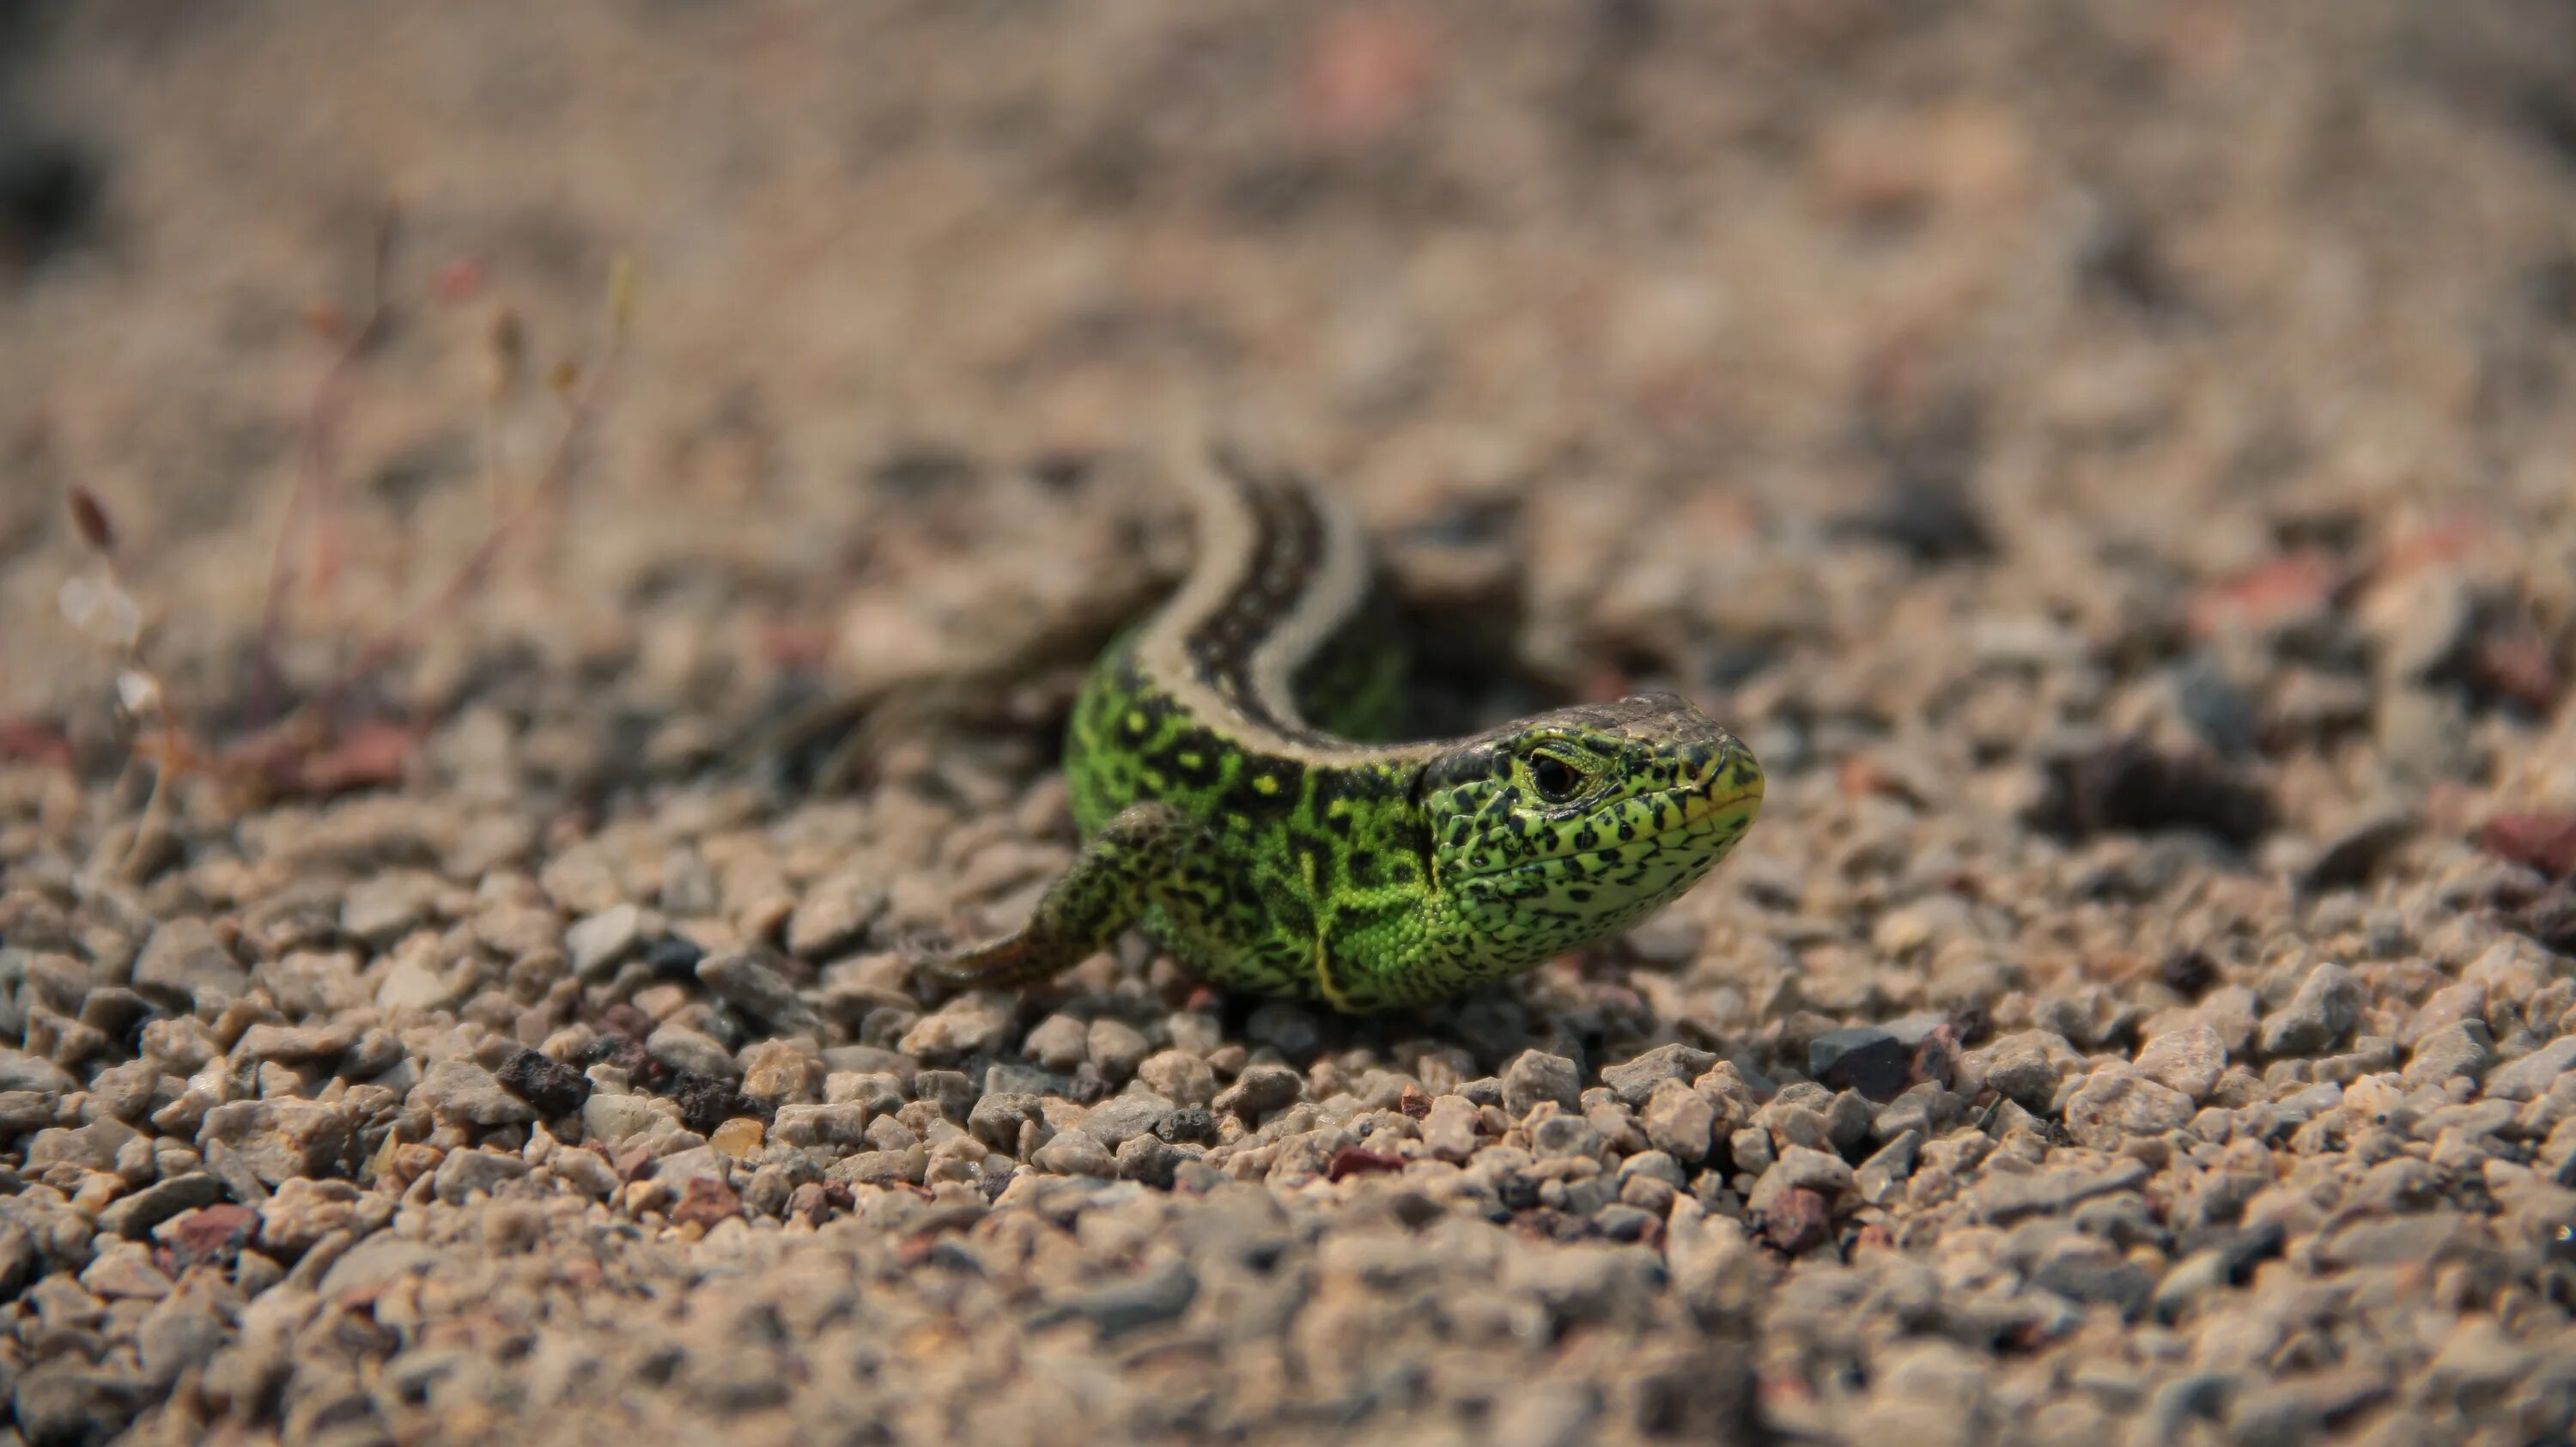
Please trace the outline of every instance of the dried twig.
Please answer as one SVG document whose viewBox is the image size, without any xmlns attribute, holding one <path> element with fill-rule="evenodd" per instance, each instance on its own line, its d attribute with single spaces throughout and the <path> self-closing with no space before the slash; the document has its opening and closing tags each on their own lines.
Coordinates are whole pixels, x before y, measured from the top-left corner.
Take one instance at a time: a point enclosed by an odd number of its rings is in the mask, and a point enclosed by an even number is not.
<svg viewBox="0 0 2576 1447">
<path fill-rule="evenodd" d="M 335 518 L 334 469 L 336 436 L 353 394 L 357 370 L 391 329 L 392 314 L 390 274 L 400 218 L 399 207 L 389 202 L 379 216 L 372 252 L 367 310 L 356 329 L 350 331 L 311 395 L 302 429 L 296 480 L 272 555 L 269 581 L 255 652 L 244 717 L 255 728 L 268 720 L 278 689 L 276 642 L 283 625 L 289 579 L 290 545 L 301 519 L 312 517 L 312 549 L 308 567 L 317 591 L 327 591 L 336 577 L 340 550 Z"/>
<path fill-rule="evenodd" d="M 397 656 L 425 625 L 449 612 L 485 580 L 507 543 L 567 490 L 582 446 L 603 402 L 630 331 L 636 281 L 631 263 L 621 256 L 612 266 L 609 289 L 610 331 L 601 364 L 585 374 L 568 362 L 556 368 L 557 390 L 566 413 L 547 462 L 516 507 L 498 513 L 481 541 L 443 588 L 366 644 L 330 682 L 280 720 L 226 753 L 259 764 L 272 774 L 279 761 L 318 743 L 330 717 L 353 687 Z"/>
</svg>

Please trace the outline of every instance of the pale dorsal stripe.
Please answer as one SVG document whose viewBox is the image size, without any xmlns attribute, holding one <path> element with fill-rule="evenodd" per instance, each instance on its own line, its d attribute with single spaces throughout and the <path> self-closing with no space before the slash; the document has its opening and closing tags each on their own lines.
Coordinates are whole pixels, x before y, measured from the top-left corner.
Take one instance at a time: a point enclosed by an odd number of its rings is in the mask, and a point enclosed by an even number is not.
<svg viewBox="0 0 2576 1447">
<path fill-rule="evenodd" d="M 1298 671 L 1365 602 L 1371 580 L 1367 544 L 1354 518 L 1313 487 L 1289 478 L 1260 478 L 1213 460 L 1190 475 L 1196 511 L 1195 562 L 1190 577 L 1139 640 L 1138 658 L 1150 677 L 1206 726 L 1248 748 L 1313 765 L 1381 761 L 1423 752 L 1420 745 L 1357 745 L 1313 731 L 1296 707 L 1291 685 Z M 1249 707 L 1239 705 L 1192 653 L 1191 642 L 1221 617 L 1238 625 L 1217 665 L 1239 681 Z M 1286 542 L 1299 533 L 1315 540 L 1311 553 Z"/>
</svg>

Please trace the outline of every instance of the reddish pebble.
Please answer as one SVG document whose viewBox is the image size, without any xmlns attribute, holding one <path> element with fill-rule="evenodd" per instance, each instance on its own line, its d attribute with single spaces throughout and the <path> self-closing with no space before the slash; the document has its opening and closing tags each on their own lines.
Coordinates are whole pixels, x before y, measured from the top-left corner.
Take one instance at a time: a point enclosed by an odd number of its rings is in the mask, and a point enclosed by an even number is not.
<svg viewBox="0 0 2576 1447">
<path fill-rule="evenodd" d="M 1778 1249 L 1790 1255 L 1801 1254 L 1825 1243 L 1830 1237 L 1830 1213 L 1826 1201 L 1818 1192 L 1797 1187 L 1786 1193 L 1778 1207 L 1766 1215 L 1763 1225 L 1765 1236 Z"/>
<path fill-rule="evenodd" d="M 685 1182 L 680 1200 L 669 1209 L 669 1217 L 677 1225 L 697 1224 L 703 1229 L 711 1229 L 725 1219 L 742 1216 L 743 1212 L 738 1195 L 722 1182 L 709 1177 L 696 1176 Z"/>
<path fill-rule="evenodd" d="M 2488 638 L 2479 643 L 2471 661 L 2478 681 L 2488 691 L 2535 713 L 2546 714 L 2554 705 L 2563 686 L 2546 641 L 2528 632 Z"/>
<path fill-rule="evenodd" d="M 1947 1089 L 1955 1074 L 1961 1052 L 1960 1030 L 1954 1023 L 1943 1023 L 1926 1034 L 1916 1047 L 1910 1064 L 1909 1077 L 1915 1083 L 1931 1083 Z"/>
<path fill-rule="evenodd" d="M 1437 38 L 1427 25 L 1409 17 L 1351 10 L 1324 22 L 1306 54 L 1299 81 L 1299 118 L 1310 136 L 1329 146 L 1346 149 L 1364 148 L 1391 133 L 1416 110 L 1431 80 L 1437 56 Z"/>
<path fill-rule="evenodd" d="M 2322 552 L 2307 551 L 2278 557 L 2201 593 L 2190 602 L 2185 619 L 2193 635 L 2204 638 L 2241 628 L 2263 630 L 2323 609 L 2343 579 L 2340 564 Z"/>
<path fill-rule="evenodd" d="M 483 266 L 478 258 L 464 257 L 450 262 L 438 270 L 433 282 L 433 293 L 442 301 L 452 303 L 468 301 L 481 293 L 487 276 Z"/>
<path fill-rule="evenodd" d="M 191 1210 L 156 1231 L 183 1267 L 234 1255 L 259 1228 L 259 1216 L 249 1208 L 233 1203 L 222 1203 Z"/>
<path fill-rule="evenodd" d="M 1405 1163 L 1400 1158 L 1356 1147 L 1347 1147 L 1336 1153 L 1330 1161 L 1327 1173 L 1328 1179 L 1336 1182 L 1352 1175 L 1370 1173 L 1389 1173 L 1402 1171 Z"/>
<path fill-rule="evenodd" d="M 2576 812 L 2528 812 L 2497 815 L 2489 820 L 2479 834 L 2479 847 L 2498 857 L 2536 869 L 2551 878 L 2565 878 L 2576 874 Z"/>
<path fill-rule="evenodd" d="M 73 761 L 73 751 L 69 739 L 61 730 L 49 724 L 25 720 L 0 720 L 0 758 L 8 761 L 68 765 Z"/>
<path fill-rule="evenodd" d="M 304 310 L 302 318 L 304 326 L 313 335 L 327 341 L 340 341 L 346 337 L 348 330 L 345 314 L 335 306 L 324 302 L 310 305 Z"/>
</svg>

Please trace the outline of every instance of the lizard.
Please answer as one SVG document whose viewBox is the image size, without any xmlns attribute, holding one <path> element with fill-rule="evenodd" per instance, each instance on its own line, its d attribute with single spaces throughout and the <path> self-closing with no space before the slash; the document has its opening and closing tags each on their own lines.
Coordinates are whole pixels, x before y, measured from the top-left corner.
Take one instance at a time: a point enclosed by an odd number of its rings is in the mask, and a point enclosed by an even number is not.
<svg viewBox="0 0 2576 1447">
<path fill-rule="evenodd" d="M 1039 981 L 1099 953 L 1132 925 L 1202 978 L 1230 990 L 1322 1003 L 1345 1015 L 1423 1004 L 1494 982 L 1626 931 L 1709 875 L 1756 820 L 1764 776 L 1751 750 L 1688 700 L 1664 691 L 1557 708 L 1460 738 L 1395 742 L 1406 654 L 1384 621 L 1389 592 L 1352 514 L 1308 480 L 1213 449 L 1190 475 L 1196 502 L 1193 567 L 1160 608 L 1116 634 L 1085 676 L 1066 725 L 1064 758 L 1071 814 L 1085 841 L 1016 931 L 930 954 L 926 974 L 949 987 L 1015 987 Z"/>
</svg>

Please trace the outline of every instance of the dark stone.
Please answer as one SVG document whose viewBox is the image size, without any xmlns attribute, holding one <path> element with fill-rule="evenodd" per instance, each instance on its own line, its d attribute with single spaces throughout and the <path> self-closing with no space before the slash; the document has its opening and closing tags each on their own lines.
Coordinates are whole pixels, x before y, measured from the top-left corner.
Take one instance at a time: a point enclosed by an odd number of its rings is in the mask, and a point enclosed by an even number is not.
<svg viewBox="0 0 2576 1447">
<path fill-rule="evenodd" d="M 1176 1109 L 1158 1127 L 1156 1134 L 1174 1144 L 1188 1143 L 1213 1144 L 1218 1140 L 1218 1128 L 1214 1116 L 1205 1107 L 1184 1106 Z"/>
<path fill-rule="evenodd" d="M 1874 1026 L 1859 1026 L 1831 1031 L 1812 1040 L 1808 1050 L 1808 1073 L 1819 1082 L 1835 1089 L 1854 1089 L 1878 1104 L 1891 1101 L 1910 1084 L 1911 1053 L 1895 1035 Z"/>
<path fill-rule="evenodd" d="M 1107 1098 L 1111 1092 L 1111 1085 L 1093 1062 L 1085 1061 L 1077 1065 L 1067 1085 L 1066 1096 L 1079 1104 L 1090 1105 Z"/>
<path fill-rule="evenodd" d="M 1066 1078 L 1032 1066 L 996 1062 L 985 1070 L 981 1093 L 985 1095 L 1069 1096 L 1071 1087 Z"/>
<path fill-rule="evenodd" d="M 2538 897 L 2508 917 L 2513 927 L 2547 949 L 2561 955 L 2576 956 L 2576 886 L 2562 886 Z"/>
<path fill-rule="evenodd" d="M 2366 885 L 2380 866 L 2421 829 L 2421 820 L 2412 814 L 2393 814 L 2366 822 L 2335 839 L 2296 881 L 2301 893 L 2314 894 Z"/>
<path fill-rule="evenodd" d="M 2254 700 L 2229 677 L 2214 657 L 2202 655 L 2176 666 L 2171 675 L 2175 702 L 2196 735 L 2225 756 L 2240 757 L 2252 754 L 2259 746 L 2260 716 Z"/>
<path fill-rule="evenodd" d="M 2218 966 L 2205 953 L 2195 948 L 2186 948 L 2167 955 L 2158 967 L 2162 982 L 2187 999 L 2196 1000 L 2215 984 L 2219 976 Z"/>
<path fill-rule="evenodd" d="M 1623 1242 L 1635 1242 L 1643 1239 L 1659 1225 L 1658 1218 L 1643 1209 L 1617 1202 L 1613 1202 L 1600 1208 L 1591 1218 L 1592 1230 L 1606 1239 Z"/>
<path fill-rule="evenodd" d="M 17 1382 L 13 1396 L 14 1417 L 27 1442 L 40 1447 L 78 1447 L 114 1440 L 121 1434 L 139 1406 L 137 1385 L 93 1366 L 76 1353 L 65 1353 L 29 1369 Z"/>
<path fill-rule="evenodd" d="M 981 475 L 981 466 L 975 458 L 961 451 L 940 445 L 899 448 L 880 460 L 872 470 L 872 480 L 883 492 L 900 497 L 919 498 L 971 484 Z"/>
<path fill-rule="evenodd" d="M 2032 812 L 2031 824 L 2066 841 L 2079 840 L 2103 833 L 2184 830 L 2205 833 L 2238 848 L 2252 843 L 2272 826 L 2275 811 L 2266 791 L 2206 758 L 2162 753 L 2139 738 L 2118 738 L 2084 752 L 2052 761 L 2046 794 Z"/>
<path fill-rule="evenodd" d="M 774 1115 L 774 1105 L 741 1094 L 732 1082 L 684 1071 L 676 1072 L 669 1095 L 682 1109 L 684 1125 L 702 1135 L 710 1134 L 727 1120 L 747 1116 L 769 1121 Z"/>
<path fill-rule="evenodd" d="M 1198 1294 L 1198 1279 L 1187 1261 L 1172 1261 L 1137 1279 L 1087 1291 L 1039 1313 L 1030 1325 L 1037 1329 L 1075 1318 L 1089 1322 L 1104 1340 L 1181 1316 Z"/>
<path fill-rule="evenodd" d="M 2208 1249 L 2220 1252 L 2229 1285 L 2242 1285 L 2256 1264 L 2281 1255 L 2287 1232 L 2279 1222 L 2265 1222 L 2257 1226 L 2207 1225 L 2184 1232 L 2177 1242 L 2173 1253 L 2178 1260 Z"/>
<path fill-rule="evenodd" d="M 640 958 L 656 978 L 668 981 L 694 980 L 697 967 L 705 957 L 705 951 L 693 941 L 679 936 L 666 936 L 646 946 Z"/>
<path fill-rule="evenodd" d="M 1994 552 L 1994 534 L 1983 513 L 1963 487 L 1947 481 L 1906 480 L 1890 488 L 1876 506 L 1843 520 L 1837 531 L 1843 535 L 1869 539 L 1895 547 L 1917 562 L 1929 564 L 1985 558 Z"/>
<path fill-rule="evenodd" d="M 2113 1254 L 2070 1253 L 2042 1262 L 2032 1274 L 2033 1284 L 2082 1305 L 2105 1304 L 2115 1307 L 2125 1320 L 2134 1320 L 2145 1308 L 2155 1289 L 2154 1279 L 2138 1264 Z"/>
<path fill-rule="evenodd" d="M 101 161 L 83 147 L 62 139 L 29 137 L 0 147 L 0 262 L 30 266 L 78 245 L 91 229 L 104 187 Z"/>
<path fill-rule="evenodd" d="M 1168 1189 L 1172 1186 L 1177 1168 L 1185 1156 L 1176 1148 L 1151 1133 L 1133 1137 L 1118 1148 L 1116 1157 L 1121 1177 L 1160 1189 Z"/>
<path fill-rule="evenodd" d="M 592 1084 L 583 1074 L 532 1049 L 520 1048 L 494 1072 L 500 1084 L 550 1118 L 565 1116 L 579 1110 L 592 1092 Z"/>
</svg>

